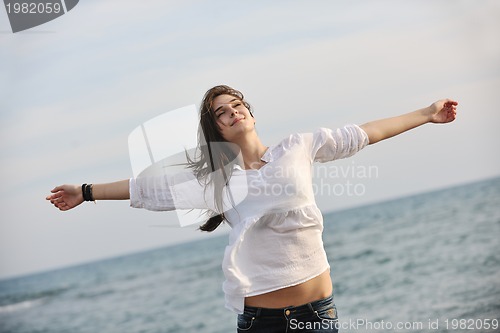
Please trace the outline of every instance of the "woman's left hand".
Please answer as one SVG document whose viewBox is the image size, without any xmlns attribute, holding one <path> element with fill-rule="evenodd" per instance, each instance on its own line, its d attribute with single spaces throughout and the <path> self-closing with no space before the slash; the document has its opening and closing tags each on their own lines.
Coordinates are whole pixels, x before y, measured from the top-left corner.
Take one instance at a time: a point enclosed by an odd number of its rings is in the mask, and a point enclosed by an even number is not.
<svg viewBox="0 0 500 333">
<path fill-rule="evenodd" d="M 458 102 L 450 99 L 443 99 L 445 100 L 440 100 L 432 104 L 429 108 L 430 118 L 430 122 L 435 123 L 445 123 L 452 122 L 456 117 L 456 107 L 458 104 Z"/>
</svg>

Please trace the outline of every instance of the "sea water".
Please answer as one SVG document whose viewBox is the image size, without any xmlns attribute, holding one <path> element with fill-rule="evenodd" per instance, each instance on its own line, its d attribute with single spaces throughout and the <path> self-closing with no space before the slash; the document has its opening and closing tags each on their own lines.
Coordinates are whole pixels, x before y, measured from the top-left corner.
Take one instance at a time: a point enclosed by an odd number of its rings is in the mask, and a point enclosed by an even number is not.
<svg viewBox="0 0 500 333">
<path fill-rule="evenodd" d="M 325 214 L 324 243 L 332 270 L 335 299 L 339 313 L 341 332 L 499 332 L 486 324 L 500 320 L 500 177 L 475 183 L 351 209 Z M 0 281 L 0 333 L 67 332 L 118 333 L 139 332 L 236 332 L 236 315 L 224 308 L 221 263 L 228 236 L 221 236 L 146 252 L 18 278 Z"/>
</svg>

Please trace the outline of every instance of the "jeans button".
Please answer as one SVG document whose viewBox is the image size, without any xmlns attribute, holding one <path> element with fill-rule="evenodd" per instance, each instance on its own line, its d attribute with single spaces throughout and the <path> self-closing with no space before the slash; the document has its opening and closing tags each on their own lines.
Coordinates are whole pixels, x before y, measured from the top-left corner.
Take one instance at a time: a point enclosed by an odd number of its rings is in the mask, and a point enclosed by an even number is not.
<svg viewBox="0 0 500 333">
<path fill-rule="evenodd" d="M 288 315 L 286 316 L 290 315 L 291 311 L 290 313 L 290 310 L 287 309 L 285 312 L 285 315 Z"/>
</svg>

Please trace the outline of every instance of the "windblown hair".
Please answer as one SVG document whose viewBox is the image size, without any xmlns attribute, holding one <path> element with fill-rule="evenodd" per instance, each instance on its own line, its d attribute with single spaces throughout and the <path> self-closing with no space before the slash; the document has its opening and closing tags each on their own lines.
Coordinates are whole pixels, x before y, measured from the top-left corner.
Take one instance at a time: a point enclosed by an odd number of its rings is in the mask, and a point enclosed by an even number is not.
<svg viewBox="0 0 500 333">
<path fill-rule="evenodd" d="M 215 98 L 221 95 L 230 95 L 238 98 L 251 113 L 251 107 L 244 99 L 243 94 L 239 91 L 225 85 L 218 85 L 208 90 L 204 96 L 200 108 L 200 123 L 198 131 L 198 144 L 194 158 L 191 158 L 186 151 L 187 164 L 190 169 L 192 169 L 199 182 L 204 184 L 206 190 L 209 184 L 213 184 L 216 212 L 208 212 L 209 216 L 208 220 L 198 228 L 201 230 L 209 232 L 213 231 L 225 220 L 223 204 L 223 189 L 227 185 L 232 174 L 232 164 L 236 159 L 238 154 L 223 137 L 220 132 L 212 105 Z"/>
</svg>

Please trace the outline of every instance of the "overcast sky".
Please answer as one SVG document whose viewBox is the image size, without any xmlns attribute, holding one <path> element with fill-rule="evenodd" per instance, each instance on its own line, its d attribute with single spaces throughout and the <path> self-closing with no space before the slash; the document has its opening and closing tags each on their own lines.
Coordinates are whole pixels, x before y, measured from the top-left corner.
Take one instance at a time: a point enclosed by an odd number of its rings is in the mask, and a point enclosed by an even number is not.
<svg viewBox="0 0 500 333">
<path fill-rule="evenodd" d="M 62 17 L 24 32 L 12 34 L 5 10 L 0 10 L 1 170 L 0 277 L 14 276 L 162 246 L 198 237 L 208 237 L 192 227 L 174 228 L 169 214 L 132 209 L 127 201 L 87 203 L 70 212 L 59 212 L 43 199 L 54 186 L 64 183 L 96 183 L 125 179 L 132 176 L 127 143 L 128 135 L 140 124 L 170 110 L 199 103 L 205 91 L 216 84 L 228 84 L 242 91 L 254 108 L 258 131 L 265 145 L 273 145 L 289 133 L 311 131 L 319 127 L 338 127 L 348 123 L 361 123 L 422 108 L 438 99 L 449 97 L 459 101 L 457 122 L 446 125 L 428 125 L 366 149 L 350 159 L 328 165 L 329 172 L 368 169 L 378 171 L 366 177 L 326 177 L 328 181 L 346 187 L 349 180 L 363 190 L 362 195 L 318 195 L 318 205 L 325 212 L 470 182 L 500 175 L 499 133 L 500 115 L 498 96 L 500 89 L 500 4 L 496 1 L 220 1 L 111 1 L 84 0 Z M 224 227 L 217 234 L 228 232 Z"/>
</svg>

